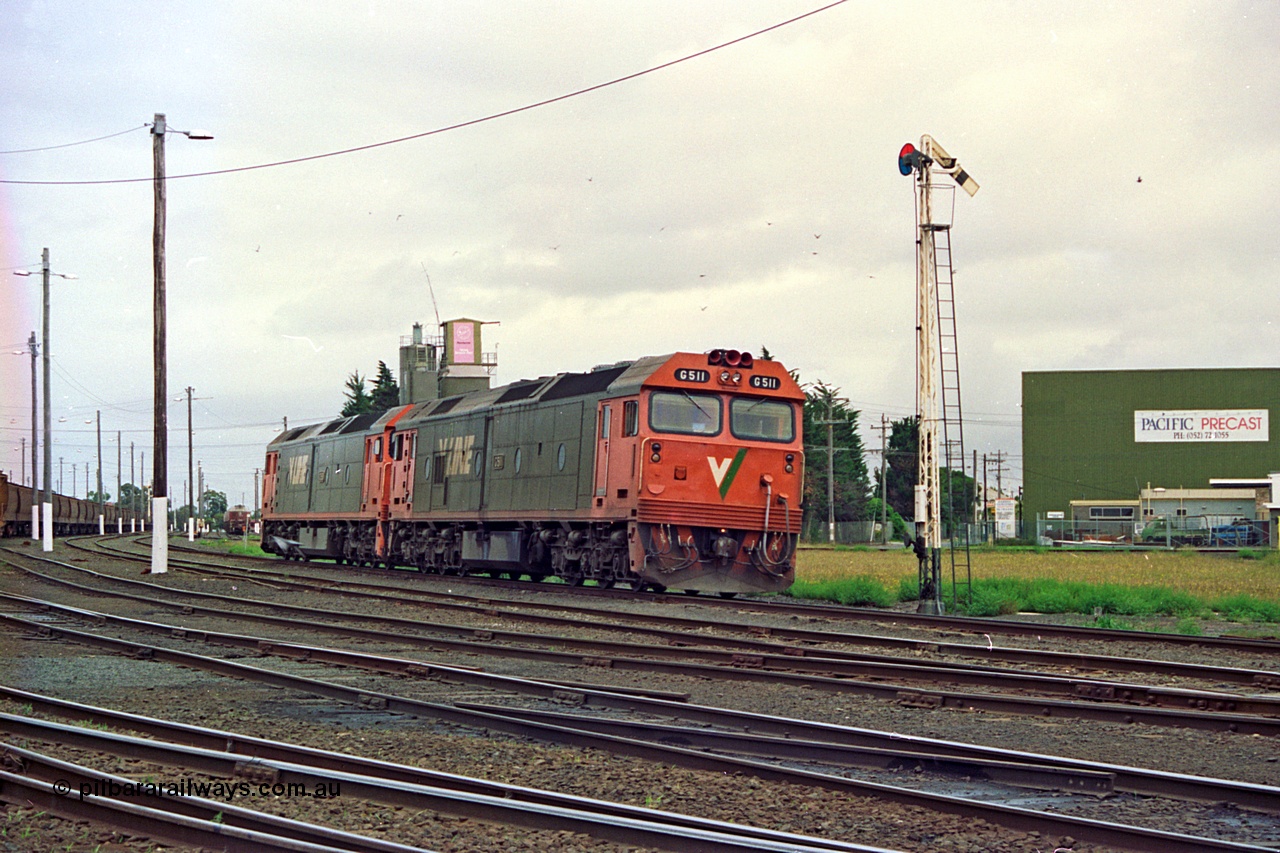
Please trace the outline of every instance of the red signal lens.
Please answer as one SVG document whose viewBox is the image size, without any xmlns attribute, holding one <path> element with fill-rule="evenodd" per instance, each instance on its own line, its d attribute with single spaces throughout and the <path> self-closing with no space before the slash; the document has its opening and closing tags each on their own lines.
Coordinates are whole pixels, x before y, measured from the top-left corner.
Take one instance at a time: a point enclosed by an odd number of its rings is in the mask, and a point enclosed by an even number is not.
<svg viewBox="0 0 1280 853">
<path fill-rule="evenodd" d="M 720 349 L 713 349 L 708 356 L 708 364 L 713 365 L 718 365 L 724 362 L 725 351 Z"/>
<path fill-rule="evenodd" d="M 724 354 L 724 362 L 727 366 L 734 367 L 740 366 L 741 362 L 741 353 L 736 350 L 727 350 Z"/>
<path fill-rule="evenodd" d="M 751 353 L 747 352 L 742 352 L 740 356 L 740 366 L 744 368 L 752 368 L 754 361 L 754 359 Z"/>
<path fill-rule="evenodd" d="M 916 154 L 916 148 L 911 144 L 907 142 L 900 150 L 898 157 L 898 166 L 901 175 L 908 176 L 912 173 L 916 160 L 912 155 Z"/>
</svg>

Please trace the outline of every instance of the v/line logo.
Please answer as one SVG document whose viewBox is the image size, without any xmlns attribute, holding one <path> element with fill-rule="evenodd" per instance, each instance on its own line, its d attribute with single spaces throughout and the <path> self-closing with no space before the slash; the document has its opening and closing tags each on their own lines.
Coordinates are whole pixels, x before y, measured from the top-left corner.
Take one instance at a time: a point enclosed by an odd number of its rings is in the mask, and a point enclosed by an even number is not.
<svg viewBox="0 0 1280 853">
<path fill-rule="evenodd" d="M 715 482 L 723 500 L 732 484 L 747 452 L 746 448 L 740 448 L 734 457 L 718 460 L 714 457 L 708 455 L 707 459 Z"/>
</svg>

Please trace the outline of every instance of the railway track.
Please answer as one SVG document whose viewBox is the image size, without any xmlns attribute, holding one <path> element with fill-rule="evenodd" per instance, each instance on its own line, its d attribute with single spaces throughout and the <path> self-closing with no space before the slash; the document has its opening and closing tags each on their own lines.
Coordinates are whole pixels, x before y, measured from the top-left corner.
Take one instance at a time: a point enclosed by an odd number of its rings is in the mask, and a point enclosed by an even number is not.
<svg viewBox="0 0 1280 853">
<path fill-rule="evenodd" d="M 235 645 L 255 656 L 275 654 L 280 662 L 251 675 L 236 661 L 209 657 L 209 670 L 337 701 L 373 714 L 409 714 L 446 723 L 634 755 L 653 761 L 839 790 L 957 815 L 979 813 L 992 824 L 1073 838 L 1123 849 L 1267 849 L 1212 840 L 1177 832 L 1141 839 L 1138 827 L 1104 829 L 1088 819 L 1072 824 L 1035 809 L 974 813 L 971 798 L 924 803 L 929 790 L 904 793 L 865 787 L 874 783 L 846 778 L 850 768 L 927 770 L 922 778 L 966 776 L 994 789 L 1059 790 L 1069 797 L 1162 797 L 1280 814 L 1278 791 L 1268 786 L 1069 759 L 732 710 L 691 702 L 682 690 L 631 689 L 545 676 L 517 686 L 511 676 L 375 652 L 324 648 L 288 636 L 323 632 L 357 638 L 363 643 L 526 662 L 539 668 L 607 673 L 615 681 L 628 672 L 664 677 L 670 685 L 711 679 L 847 693 L 856 681 L 911 674 L 936 683 L 953 676 L 993 690 L 1008 676 L 1034 677 L 1042 690 L 1065 690 L 1061 677 L 1001 672 L 1002 667 L 934 660 L 923 666 L 880 661 L 833 646 L 850 644 L 842 632 L 813 632 L 803 641 L 784 641 L 755 625 L 743 625 L 733 637 L 691 632 L 692 626 L 631 625 L 632 614 L 616 613 L 615 624 L 589 622 L 585 606 L 571 605 L 568 616 L 552 615 L 553 604 L 523 615 L 515 611 L 520 602 L 468 601 L 455 597 L 430 605 L 487 627 L 328 610 L 150 585 L 128 594 L 83 584 L 63 588 L 78 595 L 111 596 L 186 616 L 185 622 L 139 620 L 85 607 L 43 611 L 33 618 L 9 614 L 4 621 L 31 635 L 67 638 L 159 662 L 197 665 L 174 645 Z M 190 566 L 219 589 L 242 580 L 263 595 L 280 599 L 322 591 L 343 601 L 379 602 L 378 596 L 406 596 L 396 585 L 314 579 L 250 570 Z M 1152 706 L 1151 694 L 1179 701 L 1242 701 L 1249 712 L 1195 710 L 1220 730 L 1240 717 L 1268 732 L 1275 709 L 1268 697 L 1218 691 L 1176 691 L 1158 687 L 1126 710 L 1146 713 L 1174 710 Z M 1177 671 L 1176 676 L 1253 688 L 1268 671 L 1197 665 Z M 266 616 L 276 634 L 268 637 L 208 630 L 208 623 L 252 620 Z M 366 676 L 342 675 L 341 682 L 296 681 L 323 661 L 326 667 L 365 667 Z M 564 634 L 540 635 L 492 627 L 518 618 L 566 629 Z M 422 685 L 439 700 L 432 702 L 402 694 L 406 685 Z M 1076 704 L 1098 708 L 1098 681 L 1072 678 L 1096 697 Z M 6 598 L 11 608 L 63 606 L 28 598 Z M 98 574 L 94 583 L 139 584 L 135 578 Z M 897 684 L 893 699 L 910 706 L 909 688 Z M 568 635 L 568 625 L 613 638 Z M 65 563 L 50 571 L 88 573 L 84 567 Z M 92 632 L 67 627 L 69 618 L 94 627 Z M 934 710 L 963 706 L 924 702 L 915 703 Z M 398 606 L 418 610 L 424 602 L 398 600 Z M 619 636 L 631 632 L 644 638 L 638 643 Z M 142 631 L 163 640 L 138 641 Z M 10 702 L 32 702 L 8 692 Z"/>
<path fill-rule="evenodd" d="M 133 597 L 186 614 L 207 616 L 398 643 L 411 643 L 419 647 L 580 666 L 776 684 L 845 693 L 857 693 L 921 707 L 978 709 L 1017 714 L 1195 728 L 1272 736 L 1280 734 L 1280 700 L 1212 691 L 1160 688 L 1077 677 L 1066 678 L 987 668 L 958 667 L 943 663 L 929 665 L 821 657 L 824 652 L 810 650 L 812 656 L 750 654 L 693 647 L 700 638 L 692 635 L 667 636 L 667 641 L 686 644 L 666 647 L 586 640 L 481 629 L 481 640 L 452 640 L 407 634 L 425 628 L 476 636 L 477 630 L 455 625 L 426 625 L 410 619 L 358 616 L 359 625 L 321 622 L 317 619 L 352 621 L 352 615 L 329 610 L 290 607 L 291 617 L 164 602 L 153 594 L 173 591 L 147 583 L 153 593 Z M 30 600 L 25 603 L 90 621 L 119 624 L 155 634 L 196 638 L 263 651 L 287 650 L 288 644 L 269 639 L 138 620 L 61 606 L 53 602 Z M 360 655 L 333 650 L 311 650 L 311 659 L 404 672 L 422 665 L 412 661 L 367 663 Z M 930 683 L 949 682 L 1031 694 L 958 692 L 914 687 L 887 679 Z M 221 596 L 229 604 L 247 604 L 279 610 L 281 605 Z M 101 588 L 78 588 L 96 595 L 111 594 Z M 367 625 L 382 621 L 388 629 L 374 630 Z M 21 597 L 0 596 L 21 603 Z"/>
<path fill-rule="evenodd" d="M 1230 652 L 1280 656 L 1280 639 L 1260 638 L 1227 635 L 1199 636 L 984 618 L 931 615 L 829 604 L 811 604 L 780 597 L 737 597 L 730 599 L 696 596 L 699 607 L 723 611 L 803 618 L 849 624 L 893 625 L 946 633 L 991 637 L 1000 636 L 1045 639 L 1116 641 L 1130 644 L 1213 649 Z M 288 566 L 290 574 L 301 575 L 303 566 L 320 568 L 345 575 L 403 578 L 409 576 L 419 583 L 493 590 L 552 591 L 557 585 L 475 576 L 443 576 L 374 567 L 357 567 L 315 562 L 288 562 L 272 557 L 235 556 L 236 560 L 267 566 Z M 689 601 L 689 596 L 631 592 L 617 588 L 577 587 L 573 594 L 588 599 L 632 601 L 662 600 L 674 604 Z M 208 557 L 209 549 L 174 543 L 170 549 Z M 129 540 L 141 546 L 149 543 L 149 538 L 133 537 Z"/>
<path fill-rule="evenodd" d="M 765 780 L 813 785 L 863 796 L 873 796 L 908 805 L 977 818 L 1014 829 L 1046 831 L 1130 850 L 1169 851 L 1261 850 L 1267 848 L 972 800 L 853 780 L 839 776 L 703 752 L 558 725 L 454 705 L 425 702 L 400 695 L 352 687 L 158 646 L 46 625 L 1 613 L 2 621 L 26 627 L 41 636 L 59 637 L 155 661 L 169 662 L 237 678 L 254 680 L 346 702 L 360 707 L 445 720 L 460 725 L 505 731 L 573 745 L 585 745 L 677 765 L 721 772 L 749 773 Z M 633 704 L 663 702 L 584 689 L 566 692 L 546 683 L 527 682 L 518 687 L 558 701 Z M 2 715 L 0 726 L 30 737 L 33 731 L 12 715 Z M 1255 793 L 1266 795 L 1269 808 L 1280 811 L 1280 790 L 1265 791 L 1260 786 Z M 471 680 L 473 673 L 437 670 L 435 676 Z M 304 661 L 326 650 L 292 647 Z M 134 757 L 147 754 L 140 745 L 122 753 Z M 809 849 L 804 847 L 772 848 L 755 838 L 756 849 Z M 281 772 L 280 763 L 258 761 L 261 765 Z M 329 770 L 330 775 L 347 785 L 349 777 Z M 504 676 L 505 688 L 516 688 L 513 680 Z M 695 849 L 683 843 L 666 849 Z M 85 737 L 69 730 L 65 736 Z"/>
<path fill-rule="evenodd" d="M 740 619 L 742 614 L 766 616 L 773 622 L 709 621 L 662 614 L 637 615 L 601 606 L 530 601 L 527 595 L 516 600 L 453 592 L 453 587 L 471 583 L 483 590 L 492 589 L 487 579 L 449 578 L 447 593 L 434 584 L 424 586 L 415 572 L 359 569 L 382 579 L 413 580 L 399 585 L 352 579 L 353 570 L 345 567 L 318 576 L 299 570 L 300 564 L 260 558 L 238 558 L 273 567 L 252 569 L 210 561 L 207 550 L 184 549 L 205 558 L 201 561 L 179 560 L 174 564 L 184 571 L 227 574 L 235 573 L 251 582 L 270 582 L 317 591 L 329 590 L 355 596 L 390 594 L 444 610 L 491 610 L 505 607 L 504 618 L 555 624 L 573 624 L 578 617 L 571 615 L 539 621 L 535 613 L 580 614 L 588 619 L 605 613 L 622 620 L 701 631 L 712 625 L 718 632 L 794 641 L 787 653 L 800 654 L 808 644 L 848 643 L 907 651 L 1092 670 L 1129 671 L 1232 682 L 1259 688 L 1280 687 L 1270 669 L 1230 667 L 1198 668 L 1185 662 L 997 646 L 990 640 L 1007 627 L 1015 629 L 1009 635 L 1111 641 L 1176 648 L 1205 647 L 1230 656 L 1248 655 L 1270 662 L 1280 662 L 1280 641 L 1232 637 L 1197 637 L 1158 633 L 1081 628 L 969 618 L 957 620 L 890 611 L 869 611 L 835 606 L 776 604 L 743 600 L 728 602 L 702 597 L 696 599 L 699 608 L 709 608 Z M 814 630 L 776 624 L 778 616 L 846 625 L 851 611 L 859 622 L 869 619 L 881 625 L 940 625 L 939 632 L 953 634 L 953 623 L 963 627 L 962 633 L 983 635 L 986 643 L 961 643 L 834 630 Z M 652 602 L 655 596 L 612 590 L 593 591 L 603 599 Z M 551 593 L 557 585 L 498 583 L 508 591 Z M 113 547 L 110 551 L 126 559 L 143 561 L 145 554 L 123 552 Z M 668 596 L 671 605 L 688 604 L 686 596 Z M 574 589 L 575 600 L 585 590 Z"/>
</svg>

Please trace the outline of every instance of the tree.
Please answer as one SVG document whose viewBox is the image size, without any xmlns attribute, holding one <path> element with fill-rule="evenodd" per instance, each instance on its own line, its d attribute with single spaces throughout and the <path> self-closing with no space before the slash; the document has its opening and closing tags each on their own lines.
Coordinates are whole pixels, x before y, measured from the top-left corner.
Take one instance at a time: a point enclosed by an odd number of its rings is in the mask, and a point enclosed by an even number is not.
<svg viewBox="0 0 1280 853">
<path fill-rule="evenodd" d="M 365 378 L 360 376 L 357 370 L 348 377 L 346 384 L 348 390 L 345 394 L 347 401 L 339 414 L 344 417 L 372 412 L 372 399 L 365 389 Z"/>
<path fill-rule="evenodd" d="M 86 496 L 86 500 L 95 503 L 99 502 L 99 493 L 95 490 L 90 490 Z M 104 491 L 101 496 L 101 501 L 105 503 L 111 501 L 111 494 Z"/>
<path fill-rule="evenodd" d="M 918 480 L 918 417 L 911 416 L 892 422 L 886 455 L 889 468 L 885 478 L 889 506 L 905 519 L 915 519 L 914 493 Z M 939 477 L 941 520 L 944 535 L 949 535 L 953 518 L 963 523 L 970 519 L 978 490 L 976 481 L 961 471 L 939 466 Z M 878 483 L 875 494 L 879 495 Z"/>
<path fill-rule="evenodd" d="M 804 425 L 806 464 L 803 502 L 806 527 L 817 520 L 825 522 L 828 518 L 828 420 L 831 428 L 833 517 L 838 521 L 857 521 L 866 519 L 869 482 L 861 439 L 856 428 L 859 412 L 850 408 L 848 401 L 839 396 L 839 390 L 819 382 L 805 388 Z"/>
<path fill-rule="evenodd" d="M 383 360 L 378 362 L 378 373 L 371 393 L 371 411 L 376 412 L 386 411 L 399 405 L 399 388 L 391 372 Z"/>
<path fill-rule="evenodd" d="M 200 496 L 205 506 L 205 521 L 213 529 L 220 529 L 223 524 L 223 518 L 227 513 L 227 495 L 223 492 L 216 492 L 206 488 L 204 493 Z"/>
<path fill-rule="evenodd" d="M 205 518 L 220 518 L 224 515 L 227 508 L 227 498 L 225 493 L 212 490 L 206 490 L 202 496 Z"/>
<path fill-rule="evenodd" d="M 892 422 L 886 453 L 887 472 L 884 479 L 889 506 L 905 519 L 914 519 L 914 488 L 917 482 L 918 421 L 915 415 Z"/>
<path fill-rule="evenodd" d="M 119 503 L 121 507 L 132 511 L 135 516 L 145 511 L 149 497 L 146 490 L 131 483 L 125 483 L 121 485 Z"/>
</svg>

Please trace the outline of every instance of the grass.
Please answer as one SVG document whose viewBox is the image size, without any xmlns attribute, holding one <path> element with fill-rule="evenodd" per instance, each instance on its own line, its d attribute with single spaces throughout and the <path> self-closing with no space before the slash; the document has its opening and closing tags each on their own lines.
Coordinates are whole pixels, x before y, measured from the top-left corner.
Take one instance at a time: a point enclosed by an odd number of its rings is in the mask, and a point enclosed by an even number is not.
<svg viewBox="0 0 1280 853">
<path fill-rule="evenodd" d="M 970 551 L 973 583 L 971 603 L 963 611 L 976 616 L 996 616 L 1022 612 L 1091 614 L 1101 627 L 1131 627 L 1133 618 L 1168 617 L 1178 620 L 1174 631 L 1191 634 L 1199 632 L 1201 619 L 1273 623 L 1280 622 L 1280 551 L 1252 551 L 1238 555 L 1180 552 L 1057 551 L 1050 549 L 978 548 Z M 917 562 L 913 554 L 899 550 L 810 549 L 800 551 L 796 581 L 789 594 L 799 598 L 830 600 L 853 605 L 888 606 L 917 598 Z M 948 554 L 944 551 L 942 569 L 946 601 L 950 599 L 951 568 Z"/>
<path fill-rule="evenodd" d="M 231 555 L 260 557 L 269 555 L 261 549 L 254 538 L 250 538 L 247 546 L 240 537 L 226 539 L 218 538 L 205 538 L 199 541 L 201 545 L 212 550 L 223 551 Z"/>
</svg>

